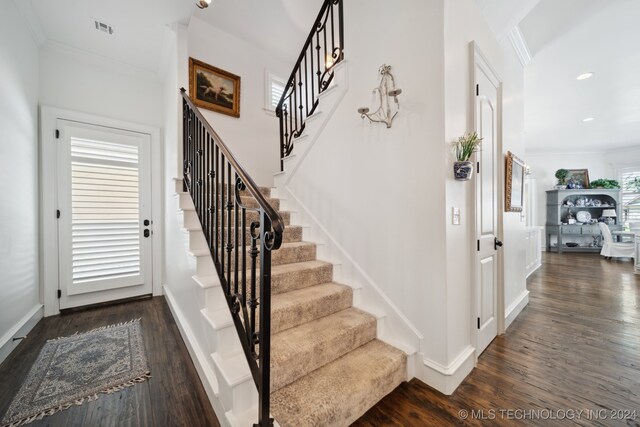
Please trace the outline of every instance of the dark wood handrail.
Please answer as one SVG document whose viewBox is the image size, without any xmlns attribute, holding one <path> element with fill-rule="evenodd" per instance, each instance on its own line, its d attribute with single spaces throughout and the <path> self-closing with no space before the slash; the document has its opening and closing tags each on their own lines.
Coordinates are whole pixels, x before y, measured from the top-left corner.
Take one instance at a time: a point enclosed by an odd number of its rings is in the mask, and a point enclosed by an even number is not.
<svg viewBox="0 0 640 427">
<path fill-rule="evenodd" d="M 272 249 L 278 249 L 282 242 L 282 238 L 284 231 L 284 221 L 278 212 L 273 208 L 260 191 L 258 186 L 231 152 L 220 136 L 215 131 L 193 102 L 184 88 L 180 88 L 180 92 L 183 98 L 206 129 L 215 139 L 217 145 L 226 158 L 233 167 L 245 185 L 247 189 L 256 200 L 269 218 L 275 235 L 275 237 Z"/>
</svg>

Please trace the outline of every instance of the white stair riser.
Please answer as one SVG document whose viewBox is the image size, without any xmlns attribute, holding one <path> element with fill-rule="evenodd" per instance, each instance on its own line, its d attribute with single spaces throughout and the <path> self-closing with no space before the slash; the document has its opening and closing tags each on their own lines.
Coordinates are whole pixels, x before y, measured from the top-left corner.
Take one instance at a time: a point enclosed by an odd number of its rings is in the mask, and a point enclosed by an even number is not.
<svg viewBox="0 0 640 427">
<path fill-rule="evenodd" d="M 189 248 L 193 250 L 208 249 L 208 244 L 201 230 L 193 231 L 189 230 Z"/>
<path fill-rule="evenodd" d="M 194 210 L 194 206 L 193 202 L 189 193 L 180 193 L 179 196 L 179 205 L 180 209 L 185 210 L 189 210 L 193 211 Z"/>
<path fill-rule="evenodd" d="M 258 404 L 258 393 L 252 378 L 248 377 L 243 381 L 233 386 L 227 383 L 219 365 L 214 358 L 213 366 L 217 377 L 220 381 L 219 383 L 220 391 L 219 395 L 225 408 L 232 408 L 233 413 L 241 413 Z M 244 355 L 237 355 L 240 357 L 244 359 Z M 247 365 L 246 370 L 249 369 Z M 242 360 L 246 363 L 246 360 Z"/>
<path fill-rule="evenodd" d="M 203 298 L 200 300 L 204 301 L 204 308 L 210 311 L 214 311 L 228 307 L 221 287 L 217 286 L 214 287 L 202 289 L 202 294 Z"/>
<path fill-rule="evenodd" d="M 209 276 L 217 274 L 212 260 L 210 256 L 197 256 L 196 259 L 196 275 L 201 276 Z"/>
<path fill-rule="evenodd" d="M 187 210 L 188 211 L 182 211 L 183 213 L 183 219 L 182 224 L 185 229 L 199 228 L 201 227 L 198 216 L 197 215 L 195 211 L 191 211 Z"/>
</svg>

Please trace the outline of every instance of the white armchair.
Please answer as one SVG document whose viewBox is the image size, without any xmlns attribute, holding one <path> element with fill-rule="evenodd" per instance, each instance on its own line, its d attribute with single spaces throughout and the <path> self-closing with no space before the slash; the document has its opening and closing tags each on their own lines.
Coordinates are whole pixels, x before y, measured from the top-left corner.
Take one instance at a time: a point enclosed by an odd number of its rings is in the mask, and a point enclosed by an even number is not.
<svg viewBox="0 0 640 427">
<path fill-rule="evenodd" d="M 603 246 L 600 254 L 608 259 L 614 257 L 624 257 L 635 258 L 635 242 L 614 242 L 609 227 L 600 221 L 598 224 L 603 237 Z"/>
</svg>

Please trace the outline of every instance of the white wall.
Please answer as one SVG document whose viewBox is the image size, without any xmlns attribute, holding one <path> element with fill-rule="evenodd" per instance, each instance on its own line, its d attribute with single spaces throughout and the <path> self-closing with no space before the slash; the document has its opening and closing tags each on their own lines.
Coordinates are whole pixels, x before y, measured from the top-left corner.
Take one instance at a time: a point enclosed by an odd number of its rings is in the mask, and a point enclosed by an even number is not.
<svg viewBox="0 0 640 427">
<path fill-rule="evenodd" d="M 523 97 L 523 70 L 510 45 L 497 42 L 473 0 L 461 0 L 453 2 L 445 1 L 445 141 L 451 141 L 468 131 L 474 129 L 470 94 L 472 91 L 469 74 L 472 66 L 470 62 L 469 43 L 474 40 L 499 75 L 503 84 L 503 121 L 502 160 L 509 150 L 520 157 L 524 156 L 523 129 L 524 120 Z M 473 198 L 474 188 L 472 182 L 459 182 L 454 180 L 452 171 L 453 157 L 448 151 L 446 158 L 446 199 L 447 301 L 447 353 L 449 362 L 454 360 L 471 344 L 470 333 L 473 322 L 471 318 L 472 308 L 470 299 L 472 282 L 473 248 L 475 241 L 473 234 Z M 503 253 L 505 300 L 505 308 L 509 307 L 526 292 L 525 267 L 524 225 L 518 213 L 502 213 L 503 228 L 501 237 L 505 245 Z M 461 225 L 451 225 L 452 207 L 460 207 L 462 216 Z M 504 176 L 502 168 L 498 175 L 504 195 Z"/>
<path fill-rule="evenodd" d="M 265 69 L 286 80 L 294 64 L 285 63 L 268 52 L 231 35 L 197 18 L 192 18 L 188 30 L 189 37 L 188 50 L 190 56 L 237 75 L 241 77 L 240 118 L 236 118 L 200 108 L 205 117 L 258 184 L 271 187 L 274 173 L 279 171 L 279 122 L 277 118 L 265 112 Z M 301 49 L 304 40 L 300 40 Z"/>
<path fill-rule="evenodd" d="M 445 362 L 446 356 L 444 323 L 445 311 L 445 254 L 442 249 L 445 238 L 445 208 L 443 124 L 443 6 L 440 0 L 406 0 L 391 2 L 380 0 L 354 0 L 345 3 L 345 32 L 349 90 L 321 134 L 289 181 L 288 188 L 309 210 L 335 240 L 367 274 L 378 287 L 424 336 L 425 350 L 431 359 Z M 379 84 L 379 67 L 385 63 L 391 65 L 398 86 L 403 91 L 399 98 L 401 109 L 390 130 L 382 124 L 372 124 L 360 118 L 357 109 L 364 106 L 376 108 L 372 89 Z"/>
<path fill-rule="evenodd" d="M 0 218 L 0 341 L 0 363 L 13 346 L 10 340 L 22 325 L 20 321 L 40 304 L 38 253 L 38 49 L 16 7 L 12 1 L 0 1 L 0 172 L 0 191 L 3 201 Z M 9 340 L 9 345 L 3 348 L 5 340 Z"/>
<path fill-rule="evenodd" d="M 100 57 L 84 53 L 48 41 L 42 48 L 40 58 L 40 104 L 136 123 L 162 127 L 162 88 L 160 78 L 153 73 L 141 70 Z"/>
</svg>

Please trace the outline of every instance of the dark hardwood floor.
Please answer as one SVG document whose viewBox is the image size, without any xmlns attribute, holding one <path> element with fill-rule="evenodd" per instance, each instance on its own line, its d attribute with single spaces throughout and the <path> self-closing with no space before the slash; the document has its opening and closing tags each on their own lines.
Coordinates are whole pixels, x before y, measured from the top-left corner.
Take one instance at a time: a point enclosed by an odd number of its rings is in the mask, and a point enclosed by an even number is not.
<svg viewBox="0 0 640 427">
<path fill-rule="evenodd" d="M 149 299 L 92 309 L 43 319 L 0 367 L 0 415 L 4 413 L 38 355 L 46 340 L 138 318 L 142 318 L 143 331 L 152 377 L 147 381 L 112 394 L 101 395 L 98 400 L 73 407 L 30 424 L 32 426 L 220 426 L 211 406 L 164 298 L 157 297 Z"/>
<path fill-rule="evenodd" d="M 400 386 L 357 421 L 353 426 L 435 426 L 458 425 L 640 425 L 640 275 L 634 275 L 630 261 L 607 261 L 597 254 L 544 254 L 542 267 L 529 278 L 530 303 L 503 336 L 498 336 L 480 357 L 477 367 L 451 396 L 445 396 L 415 379 Z"/>
</svg>

